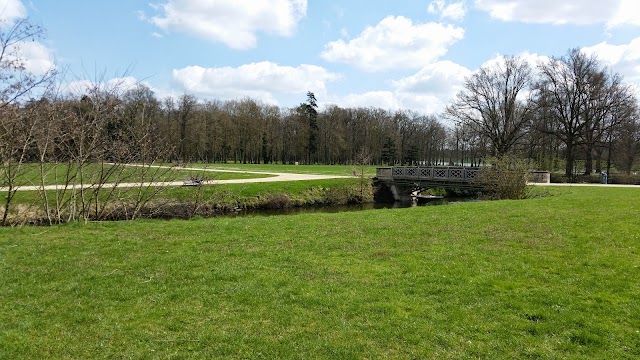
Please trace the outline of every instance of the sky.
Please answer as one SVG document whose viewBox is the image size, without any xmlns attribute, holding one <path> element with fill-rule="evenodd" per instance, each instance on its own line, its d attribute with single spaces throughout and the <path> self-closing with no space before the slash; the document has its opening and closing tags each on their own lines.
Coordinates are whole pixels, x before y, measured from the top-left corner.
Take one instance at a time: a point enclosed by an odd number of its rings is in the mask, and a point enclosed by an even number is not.
<svg viewBox="0 0 640 360">
<path fill-rule="evenodd" d="M 0 17 L 5 27 L 24 17 L 46 29 L 45 37 L 21 46 L 28 70 L 37 73 L 53 65 L 69 85 L 100 81 L 130 87 L 143 82 L 160 98 L 192 94 L 201 99 L 239 99 L 247 97 L 283 107 L 293 107 L 305 101 L 307 91 L 313 92 L 321 106 L 335 104 L 344 107 L 377 107 L 387 109 L 410 109 L 425 114 L 439 114 L 461 89 L 462 82 L 476 70 L 493 62 L 501 55 L 524 56 L 533 66 L 549 57 L 561 57 L 574 47 L 598 57 L 604 65 L 623 76 L 626 82 L 640 88 L 640 0 L 237 0 L 0 0 Z"/>
</svg>

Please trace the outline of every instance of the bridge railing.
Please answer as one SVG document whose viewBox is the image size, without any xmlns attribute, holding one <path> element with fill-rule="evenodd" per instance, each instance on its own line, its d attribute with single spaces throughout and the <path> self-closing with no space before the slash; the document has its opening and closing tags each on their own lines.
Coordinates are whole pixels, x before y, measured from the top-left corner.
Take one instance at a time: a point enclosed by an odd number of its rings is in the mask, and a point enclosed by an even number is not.
<svg viewBox="0 0 640 360">
<path fill-rule="evenodd" d="M 479 177 L 480 170 L 478 168 L 456 167 L 389 167 L 387 168 L 378 168 L 376 172 L 377 177 L 383 179 L 423 180 L 445 181 L 452 182 L 464 182 L 468 183 L 472 182 Z"/>
</svg>

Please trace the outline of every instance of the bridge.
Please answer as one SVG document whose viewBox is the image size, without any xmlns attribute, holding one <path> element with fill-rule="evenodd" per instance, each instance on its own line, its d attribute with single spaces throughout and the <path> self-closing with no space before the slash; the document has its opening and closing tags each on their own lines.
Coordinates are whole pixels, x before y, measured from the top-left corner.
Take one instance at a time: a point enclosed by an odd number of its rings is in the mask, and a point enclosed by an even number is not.
<svg viewBox="0 0 640 360">
<path fill-rule="evenodd" d="M 480 189 L 483 187 L 475 182 L 479 177 L 481 169 L 474 167 L 382 167 L 376 169 L 376 175 L 375 182 L 388 188 L 396 201 L 410 201 L 412 192 L 436 187 L 462 189 Z"/>
</svg>

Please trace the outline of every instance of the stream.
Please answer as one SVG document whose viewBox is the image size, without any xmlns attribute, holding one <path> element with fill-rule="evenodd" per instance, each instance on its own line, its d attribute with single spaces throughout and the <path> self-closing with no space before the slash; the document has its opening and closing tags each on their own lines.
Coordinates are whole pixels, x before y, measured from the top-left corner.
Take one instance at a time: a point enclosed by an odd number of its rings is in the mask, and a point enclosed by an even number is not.
<svg viewBox="0 0 640 360">
<path fill-rule="evenodd" d="M 464 202 L 479 201 L 474 198 L 444 198 L 431 200 L 421 203 L 415 201 L 411 202 L 379 203 L 352 204 L 344 205 L 335 205 L 315 206 L 297 207 L 278 209 L 249 209 L 226 212 L 220 216 L 264 216 L 287 215 L 309 213 L 334 213 L 381 209 L 386 209 L 407 208 L 421 206 L 435 206 L 450 205 Z"/>
</svg>

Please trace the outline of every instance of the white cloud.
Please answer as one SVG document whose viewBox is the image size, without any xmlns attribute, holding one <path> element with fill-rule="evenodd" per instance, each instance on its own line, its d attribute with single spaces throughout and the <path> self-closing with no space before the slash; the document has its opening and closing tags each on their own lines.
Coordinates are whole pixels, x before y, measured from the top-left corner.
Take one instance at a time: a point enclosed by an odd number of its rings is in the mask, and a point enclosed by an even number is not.
<svg viewBox="0 0 640 360">
<path fill-rule="evenodd" d="M 394 87 L 402 92 L 417 93 L 440 94 L 446 95 L 457 92 L 458 84 L 462 83 L 465 77 L 469 76 L 472 72 L 465 67 L 450 61 L 441 61 L 433 64 L 430 64 L 418 71 L 415 75 L 403 78 L 393 82 Z"/>
<path fill-rule="evenodd" d="M 413 24 L 411 20 L 400 16 L 396 17 L 389 16 L 373 27 L 369 26 L 357 37 L 347 42 L 339 40 L 328 43 L 321 55 L 326 61 L 346 63 L 370 72 L 393 69 L 417 69 L 438 59 L 447 52 L 447 47 L 464 37 L 464 30 L 458 27 L 435 23 Z"/>
<path fill-rule="evenodd" d="M 96 90 L 103 92 L 114 93 L 118 94 L 123 93 L 136 87 L 140 83 L 139 80 L 131 76 L 124 77 L 117 77 L 106 80 L 91 81 L 86 79 L 79 79 L 66 83 L 63 87 L 63 91 L 78 96 L 83 95 Z M 145 83 L 145 84 L 151 88 L 149 84 Z"/>
<path fill-rule="evenodd" d="M 55 68 L 53 56 L 50 49 L 38 42 L 21 42 L 16 44 L 17 48 L 18 56 L 24 60 L 24 66 L 26 71 L 36 75 L 43 75 Z"/>
<path fill-rule="evenodd" d="M 24 6 L 20 0 L 2 0 L 0 3 L 0 21 L 7 23 L 12 23 L 16 20 L 21 19 L 27 17 L 27 13 Z"/>
<path fill-rule="evenodd" d="M 462 21 L 466 14 L 467 10 L 464 1 L 447 4 L 445 0 L 435 0 L 430 3 L 428 7 L 428 12 L 434 14 L 439 14 L 441 19 L 450 19 L 456 21 Z"/>
<path fill-rule="evenodd" d="M 442 112 L 454 96 L 462 89 L 461 85 L 466 77 L 470 75 L 471 71 L 465 67 L 450 61 L 441 61 L 436 63 L 428 65 L 413 75 L 393 82 L 396 95 L 405 107 L 429 114 L 436 114 Z"/>
<path fill-rule="evenodd" d="M 3 60 L 17 60 L 23 66 L 25 71 L 37 75 L 44 75 L 49 71 L 55 68 L 54 58 L 51 50 L 35 39 L 27 39 L 25 41 L 13 42 L 6 48 L 2 56 Z M 17 20 L 25 19 L 28 15 L 26 9 L 20 0 L 0 0 L 0 27 L 5 26 L 11 26 L 15 25 Z M 20 25 L 18 29 L 25 29 L 24 25 Z"/>
<path fill-rule="evenodd" d="M 307 8 L 307 0 L 219 0 L 215 1 L 195 0 L 170 0 L 166 3 L 156 7 L 162 14 L 150 18 L 151 22 L 165 31 L 177 31 L 198 36 L 216 42 L 221 42 L 234 49 L 247 49 L 255 47 L 257 43 L 257 32 L 263 32 L 285 36 L 292 36 L 296 30 L 297 24 L 306 14 Z"/>
<path fill-rule="evenodd" d="M 331 98 L 325 103 L 330 104 L 335 104 L 339 106 L 347 108 L 347 107 L 354 108 L 360 107 L 367 108 L 372 107 L 386 109 L 401 109 L 402 105 L 393 92 L 389 91 L 373 91 L 359 94 L 350 94 L 346 96 L 338 98 L 337 97 Z"/>
<path fill-rule="evenodd" d="M 465 78 L 472 73 L 469 69 L 450 61 L 441 61 L 426 66 L 413 75 L 391 82 L 393 90 L 379 91 L 374 91 L 358 94 L 352 94 L 339 98 L 332 98 L 329 102 L 345 107 L 371 107 L 396 110 L 397 109 L 410 109 L 425 114 L 438 114 L 442 112 L 452 98 L 462 89 L 461 85 Z"/>
<path fill-rule="evenodd" d="M 610 0 L 606 1 L 600 0 L 564 1 L 552 0 L 475 0 L 476 7 L 489 13 L 491 17 L 504 21 L 515 21 L 529 23 L 552 24 L 560 25 L 565 24 L 577 24 L 581 25 L 603 23 L 609 27 L 628 24 L 633 25 L 640 25 L 640 3 L 636 0 Z"/>
<path fill-rule="evenodd" d="M 259 62 L 235 67 L 205 68 L 198 66 L 192 66 L 173 70 L 173 79 L 184 91 L 205 97 L 215 97 L 223 99 L 233 99 L 246 96 L 272 103 L 277 103 L 276 94 L 290 94 L 305 93 L 310 90 L 318 95 L 326 94 L 326 83 L 341 78 L 336 74 L 332 73 L 321 67 L 312 65 L 301 65 L 297 67 L 282 66 L 269 62 Z"/>
<path fill-rule="evenodd" d="M 589 47 L 581 48 L 586 54 L 594 54 L 606 65 L 616 72 L 623 76 L 627 82 L 632 82 L 640 86 L 640 37 L 633 39 L 629 44 L 613 45 L 605 42 Z"/>
<path fill-rule="evenodd" d="M 331 102 L 341 106 L 353 106 L 372 107 L 388 109 L 410 109 L 425 114 L 439 115 L 463 88 L 464 80 L 479 69 L 472 70 L 451 61 L 446 60 L 437 62 L 425 66 L 413 75 L 390 82 L 393 90 L 368 92 L 360 94 L 350 94 L 341 98 L 334 98 Z M 549 59 L 548 57 L 525 52 L 518 55 L 531 66 L 534 71 L 538 63 Z M 481 66 L 495 66 L 501 63 L 503 55 L 498 54 L 487 61 Z M 523 96 L 529 94 L 524 91 Z"/>
<path fill-rule="evenodd" d="M 178 98 L 183 93 L 172 89 L 160 88 L 156 87 L 147 81 L 142 81 L 132 76 L 127 76 L 123 77 L 116 77 L 109 79 L 101 79 L 93 81 L 86 79 L 78 79 L 61 84 L 61 92 L 75 96 L 81 96 L 90 93 L 95 90 L 117 94 L 122 94 L 129 90 L 133 90 L 139 85 L 143 85 L 150 89 L 154 94 L 157 100 L 161 100 L 168 97 Z"/>
<path fill-rule="evenodd" d="M 620 0 L 613 17 L 608 19 L 607 24 L 609 27 L 613 27 L 617 26 L 626 25 L 640 26 L 640 2 L 637 0 Z"/>
<path fill-rule="evenodd" d="M 541 55 L 534 53 L 526 52 L 526 51 L 515 56 L 525 61 L 529 65 L 531 69 L 534 76 L 540 63 L 547 63 L 550 59 L 550 57 L 545 55 Z M 503 57 L 506 56 L 498 53 L 493 57 L 485 61 L 480 67 L 504 67 L 504 61 Z"/>
</svg>

